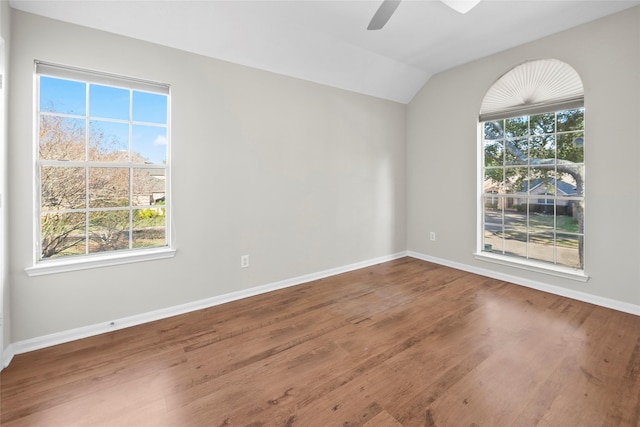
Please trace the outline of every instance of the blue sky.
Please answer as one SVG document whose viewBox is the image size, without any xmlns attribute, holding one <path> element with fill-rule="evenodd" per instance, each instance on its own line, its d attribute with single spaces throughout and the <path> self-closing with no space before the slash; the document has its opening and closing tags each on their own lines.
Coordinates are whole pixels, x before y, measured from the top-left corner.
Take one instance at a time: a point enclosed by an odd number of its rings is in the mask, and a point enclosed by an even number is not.
<svg viewBox="0 0 640 427">
<path fill-rule="evenodd" d="M 82 116 L 89 114 L 91 131 L 104 134 L 106 143 L 113 150 L 127 150 L 129 146 L 129 123 L 108 121 L 117 120 L 140 122 L 131 125 L 132 151 L 141 155 L 153 163 L 162 163 L 166 160 L 167 146 L 167 95 L 133 91 L 132 108 L 130 108 L 130 90 L 94 84 L 89 84 L 89 106 L 86 105 L 86 83 L 43 76 L 40 76 L 40 110 Z"/>
</svg>

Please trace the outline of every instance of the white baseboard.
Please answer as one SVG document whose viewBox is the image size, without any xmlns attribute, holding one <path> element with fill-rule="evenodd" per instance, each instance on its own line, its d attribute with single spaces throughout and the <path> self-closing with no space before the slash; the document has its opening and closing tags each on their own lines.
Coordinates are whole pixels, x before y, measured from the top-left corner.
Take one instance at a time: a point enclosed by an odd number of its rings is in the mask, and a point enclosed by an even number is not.
<svg viewBox="0 0 640 427">
<path fill-rule="evenodd" d="M 515 276 L 507 274 L 439 258 L 411 251 L 407 251 L 407 256 L 442 265 L 480 275 L 520 285 L 534 289 L 592 304 L 640 316 L 640 306 L 587 293 L 577 291 Z"/>
<path fill-rule="evenodd" d="M 9 365 L 15 354 L 14 349 L 12 344 L 11 343 L 8 347 L 3 349 L 2 354 L 2 360 L 0 361 L 1 365 L 0 366 L 0 371 L 1 371 Z"/>
<path fill-rule="evenodd" d="M 205 299 L 140 314 L 127 317 L 112 321 L 87 326 L 12 343 L 3 355 L 3 363 L 7 366 L 13 356 L 24 353 L 100 334 L 162 319 L 203 309 L 241 299 L 297 285 L 351 271 L 400 258 L 406 256 L 406 251 L 322 271 L 255 287 Z"/>
</svg>

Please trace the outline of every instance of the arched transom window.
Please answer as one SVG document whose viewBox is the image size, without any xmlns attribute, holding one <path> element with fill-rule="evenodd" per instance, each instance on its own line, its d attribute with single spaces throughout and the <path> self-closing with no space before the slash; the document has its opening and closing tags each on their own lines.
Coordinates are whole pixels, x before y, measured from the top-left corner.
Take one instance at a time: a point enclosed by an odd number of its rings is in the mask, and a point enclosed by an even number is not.
<svg viewBox="0 0 640 427">
<path fill-rule="evenodd" d="M 576 71 L 566 63 L 551 58 L 526 62 L 507 72 L 490 87 L 483 100 L 479 118 L 482 130 L 481 148 L 481 226 L 479 242 L 479 255 L 517 264 L 560 272 L 584 272 L 584 197 L 585 193 L 584 176 L 584 94 L 582 82 Z"/>
</svg>

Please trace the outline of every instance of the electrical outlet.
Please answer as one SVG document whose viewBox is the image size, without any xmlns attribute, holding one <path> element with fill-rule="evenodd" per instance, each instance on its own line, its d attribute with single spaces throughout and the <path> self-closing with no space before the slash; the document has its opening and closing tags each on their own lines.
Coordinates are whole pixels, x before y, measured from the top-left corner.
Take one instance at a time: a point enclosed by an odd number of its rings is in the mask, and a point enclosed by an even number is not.
<svg viewBox="0 0 640 427">
<path fill-rule="evenodd" d="M 435 241 L 436 240 L 436 236 L 435 232 L 430 232 L 430 239 L 431 241 Z"/>
<path fill-rule="evenodd" d="M 242 255 L 241 258 L 241 268 L 248 268 L 249 266 L 249 255 Z"/>
</svg>

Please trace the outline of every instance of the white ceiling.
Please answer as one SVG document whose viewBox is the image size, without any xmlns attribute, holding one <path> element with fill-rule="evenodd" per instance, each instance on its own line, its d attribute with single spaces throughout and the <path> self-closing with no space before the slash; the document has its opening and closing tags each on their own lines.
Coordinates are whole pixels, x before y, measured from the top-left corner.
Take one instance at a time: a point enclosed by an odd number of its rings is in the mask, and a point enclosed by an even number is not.
<svg viewBox="0 0 640 427">
<path fill-rule="evenodd" d="M 366 27 L 382 0 L 298 0 L 278 1 L 258 0 L 200 1 L 192 0 L 9 0 L 13 8 L 48 17 L 160 44 L 203 55 L 403 103 L 408 103 L 433 74 L 456 66 L 640 4 L 640 0 L 604 1 L 554 0 L 484 0 L 467 14 L 458 13 L 436 0 L 403 0 L 385 27 L 378 31 L 367 31 Z"/>
</svg>

